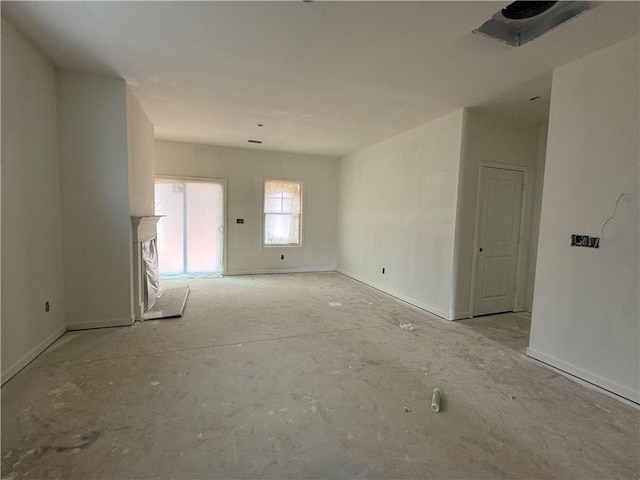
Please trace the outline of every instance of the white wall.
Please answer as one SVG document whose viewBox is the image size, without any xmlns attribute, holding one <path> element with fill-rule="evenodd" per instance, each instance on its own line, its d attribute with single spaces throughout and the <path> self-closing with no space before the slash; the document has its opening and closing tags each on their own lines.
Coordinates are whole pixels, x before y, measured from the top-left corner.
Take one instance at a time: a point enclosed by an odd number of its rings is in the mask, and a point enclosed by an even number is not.
<svg viewBox="0 0 640 480">
<path fill-rule="evenodd" d="M 138 101 L 127 86 L 126 93 L 127 146 L 128 150 L 129 207 L 131 216 L 143 216 L 154 215 L 154 128 Z"/>
<path fill-rule="evenodd" d="M 480 162 L 488 162 L 522 166 L 527 168 L 524 187 L 523 226 L 518 262 L 519 266 L 516 282 L 516 311 L 530 309 L 526 302 L 529 273 L 529 251 L 532 237 L 537 236 L 537 232 L 531 232 L 532 220 L 540 128 L 539 125 L 514 122 L 489 113 L 467 109 L 465 115 L 462 144 L 461 165 L 456 234 L 454 286 L 455 290 L 453 318 L 467 318 L 471 313 L 470 308 L 477 200 Z"/>
<path fill-rule="evenodd" d="M 453 247 L 463 114 L 460 110 L 378 144 L 342 158 L 339 165 L 338 250 L 338 267 L 339 271 L 445 318 L 450 318 L 453 257 Z"/>
<path fill-rule="evenodd" d="M 548 121 L 539 126 L 538 141 L 537 163 L 536 167 L 533 205 L 531 225 L 531 243 L 528 266 L 526 294 L 526 310 L 532 312 L 535 279 L 535 274 L 539 237 L 541 208 L 544 178 L 548 129 Z"/>
<path fill-rule="evenodd" d="M 65 71 L 57 71 L 58 87 L 59 156 L 61 169 L 63 224 L 63 243 L 68 329 L 131 324 L 132 320 L 131 275 L 131 235 L 129 198 L 126 94 L 124 81 Z"/>
<path fill-rule="evenodd" d="M 2 282 L 2 379 L 3 383 L 63 333 L 65 329 L 65 310 L 62 251 L 60 180 L 58 166 L 56 82 L 54 67 L 37 51 L 3 18 L 2 23 Z M 45 313 L 44 303 L 50 301 L 51 312 Z"/>
<path fill-rule="evenodd" d="M 156 140 L 155 149 L 157 175 L 204 177 L 227 180 L 227 275 L 235 274 L 294 271 L 330 271 L 336 268 L 336 208 L 337 162 L 335 158 L 222 147 Z M 264 179 L 303 181 L 303 244 L 302 248 L 292 247 L 262 247 L 262 206 L 263 184 Z M 245 218 L 245 224 L 235 224 L 237 218 Z M 285 254 L 285 260 L 280 259 L 281 254 Z"/>
<path fill-rule="evenodd" d="M 638 78 L 639 38 L 635 37 L 563 66 L 554 71 L 535 288 L 529 355 L 635 401 L 640 401 L 639 370 L 640 361 L 639 262 L 640 243 L 639 234 L 639 89 Z M 608 224 L 599 249 L 570 247 L 570 235 L 574 233 L 600 236 L 603 223 L 609 218 L 620 193 L 624 193 L 616 215 Z"/>
</svg>

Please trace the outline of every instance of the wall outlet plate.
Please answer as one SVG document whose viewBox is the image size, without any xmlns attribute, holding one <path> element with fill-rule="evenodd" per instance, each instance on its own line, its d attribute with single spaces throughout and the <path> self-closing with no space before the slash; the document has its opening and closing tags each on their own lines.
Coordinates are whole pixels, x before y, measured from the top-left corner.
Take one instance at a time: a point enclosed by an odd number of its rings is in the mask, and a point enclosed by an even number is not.
<svg viewBox="0 0 640 480">
<path fill-rule="evenodd" d="M 571 246 L 574 247 L 574 246 L 592 248 L 599 248 L 600 237 L 594 237 L 586 235 L 572 234 L 571 237 Z"/>
</svg>

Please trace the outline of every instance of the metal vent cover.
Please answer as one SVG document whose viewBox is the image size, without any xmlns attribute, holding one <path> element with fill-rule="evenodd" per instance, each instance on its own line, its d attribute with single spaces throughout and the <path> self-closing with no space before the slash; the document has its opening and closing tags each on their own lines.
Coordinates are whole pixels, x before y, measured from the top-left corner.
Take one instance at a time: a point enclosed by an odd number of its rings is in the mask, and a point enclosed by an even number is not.
<svg viewBox="0 0 640 480">
<path fill-rule="evenodd" d="M 498 40 L 510 45 L 518 47 L 522 46 L 567 21 L 595 7 L 594 3 L 587 1 L 551 1 L 547 2 L 539 1 L 535 2 L 521 1 L 516 1 L 494 14 L 492 18 L 473 31 Z"/>
</svg>

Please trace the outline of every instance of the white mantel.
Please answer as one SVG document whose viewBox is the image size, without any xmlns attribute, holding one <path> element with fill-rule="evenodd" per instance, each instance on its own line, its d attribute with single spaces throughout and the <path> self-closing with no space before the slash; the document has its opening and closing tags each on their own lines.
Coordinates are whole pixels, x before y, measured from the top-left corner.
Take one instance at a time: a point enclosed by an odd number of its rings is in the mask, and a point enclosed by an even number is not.
<svg viewBox="0 0 640 480">
<path fill-rule="evenodd" d="M 140 243 L 155 237 L 157 234 L 157 222 L 164 216 L 133 216 L 131 218 L 133 229 L 133 243 Z"/>
</svg>

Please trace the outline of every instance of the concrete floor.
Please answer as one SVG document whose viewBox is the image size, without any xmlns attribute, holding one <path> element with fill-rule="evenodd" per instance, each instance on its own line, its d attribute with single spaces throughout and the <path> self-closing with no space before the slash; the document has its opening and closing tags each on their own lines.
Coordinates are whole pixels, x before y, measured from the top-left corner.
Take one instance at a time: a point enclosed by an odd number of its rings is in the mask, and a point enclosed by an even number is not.
<svg viewBox="0 0 640 480">
<path fill-rule="evenodd" d="M 514 312 L 494 315 L 481 316 L 466 320 L 461 320 L 457 322 L 497 342 L 522 354 L 526 354 L 526 350 L 529 345 L 529 338 L 531 322 L 531 317 L 529 313 L 525 312 Z"/>
<path fill-rule="evenodd" d="M 191 281 L 192 290 L 183 318 L 139 323 L 131 327 L 69 332 L 2 388 L 2 478 L 472 478 L 639 478 L 639 410 L 557 375 L 520 354 L 459 323 L 438 320 L 336 273 L 234 277 Z M 434 414 L 429 408 L 431 392 L 436 386 L 443 390 L 442 412 Z M 180 280 L 164 283 L 165 287 L 187 283 Z M 410 322 L 414 330 L 398 328 Z"/>
</svg>

